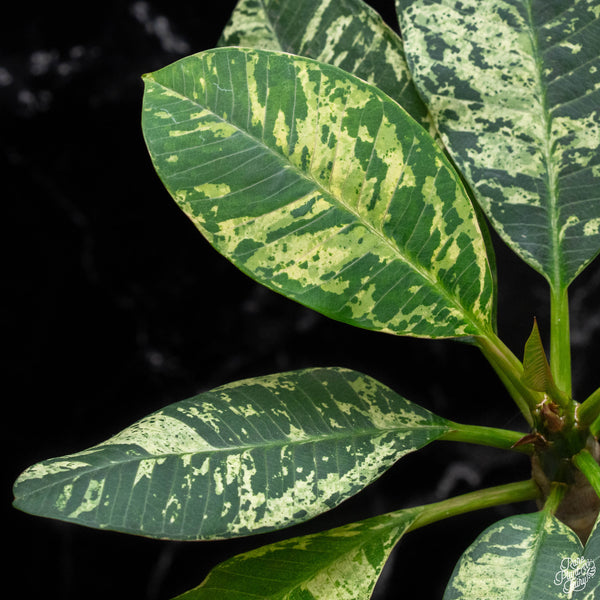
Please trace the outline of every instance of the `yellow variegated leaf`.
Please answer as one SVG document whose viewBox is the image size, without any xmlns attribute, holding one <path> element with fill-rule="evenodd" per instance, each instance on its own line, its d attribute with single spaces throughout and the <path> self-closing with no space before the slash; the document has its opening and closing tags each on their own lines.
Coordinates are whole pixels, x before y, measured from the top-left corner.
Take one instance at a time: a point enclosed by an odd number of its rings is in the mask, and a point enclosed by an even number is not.
<svg viewBox="0 0 600 600">
<path fill-rule="evenodd" d="M 455 569 L 442 600 L 569 600 L 577 598 L 594 600 L 600 587 L 600 573 L 596 573 L 596 562 L 600 558 L 595 531 L 584 548 L 574 532 L 545 510 L 534 514 L 520 515 L 501 520 L 484 531 L 462 556 Z"/>
<path fill-rule="evenodd" d="M 198 587 L 178 596 L 176 600 L 236 600 L 262 598 L 273 600 L 366 600 L 370 598 L 378 578 L 390 553 L 421 511 L 418 507 L 375 517 L 319 533 L 290 539 L 268 545 L 234 557 L 215 567 Z"/>
<path fill-rule="evenodd" d="M 225 538 L 278 529 L 306 520 L 332 508 L 370 484 L 401 457 L 440 437 L 450 429 L 450 423 L 411 403 L 373 379 L 351 370 L 331 368 L 306 370 L 268 376 L 232 383 L 167 407 L 147 417 L 108 440 L 85 451 L 41 462 L 24 471 L 15 484 L 15 506 L 27 512 L 99 528 L 162 538 L 188 540 Z"/>
<path fill-rule="evenodd" d="M 270 288 L 338 320 L 377 331 L 425 337 L 454 337 L 482 335 L 492 330 L 493 286 L 490 264 L 479 224 L 459 177 L 431 137 L 395 102 L 372 86 L 336 67 L 288 54 L 236 48 L 223 48 L 191 56 L 145 77 L 143 129 L 154 166 L 170 193 L 212 245 L 243 271 Z"/>
<path fill-rule="evenodd" d="M 558 295 L 600 251 L 600 9 L 597 0 L 540 1 L 520 0 L 397 0 L 406 54 L 415 82 L 439 128 L 449 152 L 470 183 L 482 207 L 503 239 L 528 263 L 545 276 Z"/>
<path fill-rule="evenodd" d="M 219 43 L 223 46 L 239 46 L 288 52 L 292 54 L 304 56 L 337 66 L 373 84 L 399 103 L 414 118 L 433 133 L 433 129 L 427 110 L 413 84 L 404 55 L 402 40 L 367 3 L 359 0 L 239 0 Z"/>
</svg>

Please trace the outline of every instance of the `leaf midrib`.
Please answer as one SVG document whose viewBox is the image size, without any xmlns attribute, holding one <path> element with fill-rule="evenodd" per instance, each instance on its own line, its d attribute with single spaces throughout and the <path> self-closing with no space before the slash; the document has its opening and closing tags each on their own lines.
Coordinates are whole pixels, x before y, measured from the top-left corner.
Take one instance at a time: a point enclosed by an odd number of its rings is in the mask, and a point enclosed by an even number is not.
<svg viewBox="0 0 600 600">
<path fill-rule="evenodd" d="M 539 514 L 543 515 L 540 519 L 537 527 L 535 528 L 533 544 L 533 559 L 531 562 L 531 571 L 538 566 L 539 561 L 539 557 L 543 549 L 544 541 L 547 536 L 552 534 L 549 530 L 552 518 L 556 518 L 548 512 L 544 510 Z M 533 584 L 533 579 L 530 575 L 525 578 L 527 579 L 524 598 L 529 598 L 530 596 L 529 591 Z"/>
<path fill-rule="evenodd" d="M 146 76 L 162 89 L 176 93 L 183 99 L 197 107 L 208 111 L 217 119 L 233 127 L 241 134 L 247 136 L 280 160 L 285 160 L 287 165 L 300 177 L 304 178 L 320 190 L 323 195 L 331 200 L 354 217 L 358 223 L 364 227 L 377 238 L 416 273 L 431 287 L 451 305 L 456 308 L 476 333 L 466 335 L 485 335 L 487 328 L 485 323 L 480 322 L 472 311 L 463 306 L 442 281 L 436 278 L 427 270 L 415 262 L 412 256 L 401 250 L 396 243 L 385 236 L 357 212 L 347 205 L 308 173 L 302 170 L 290 161 L 287 156 L 277 152 L 262 140 L 258 138 L 247 130 L 215 113 L 213 107 L 205 106 L 157 81 L 152 74 Z M 455 180 L 459 188 L 464 187 L 451 165 L 447 164 L 446 168 L 455 175 Z M 318 62 L 311 58 L 301 57 L 303 61 Z M 357 77 L 352 74 L 344 71 L 349 77 Z M 379 94 L 383 94 L 379 89 L 372 86 Z M 465 199 L 470 203 L 466 192 Z M 230 49 L 224 48 L 219 51 L 226 51 Z M 382 98 L 378 95 L 378 99 L 381 103 Z M 395 102 L 390 98 L 390 102 Z M 330 67 L 327 63 L 323 63 Z"/>
<path fill-rule="evenodd" d="M 399 529 L 385 557 L 380 563 L 382 567 L 390 553 L 418 516 L 414 514 L 412 519 L 404 519 L 400 518 L 381 525 L 370 526 L 356 532 L 355 543 L 351 544 L 340 553 L 333 556 L 327 555 L 326 560 L 316 564 L 304 562 L 301 564 L 313 564 L 314 568 L 307 574 L 293 578 L 290 582 L 269 596 L 260 595 L 253 593 L 247 593 L 253 597 L 276 600 L 283 598 L 282 592 L 289 593 L 296 590 L 304 584 L 313 580 L 315 576 L 329 568 L 337 562 L 346 560 L 347 555 L 353 554 L 374 541 L 380 541 L 390 530 Z M 247 577 L 248 573 L 242 569 L 236 570 L 233 566 L 238 564 L 237 562 L 223 563 L 217 567 L 220 573 L 235 576 Z M 294 551 L 300 550 L 309 554 L 317 554 L 318 550 L 299 548 L 290 545 L 290 549 Z M 210 585 L 206 588 L 211 591 L 231 591 L 227 588 L 222 588 L 214 585 Z M 239 555 L 239 565 L 248 560 L 252 561 L 253 557 L 244 559 L 244 555 Z M 327 531 L 316 535 L 327 539 Z M 291 565 L 298 564 L 298 561 L 288 561 Z M 210 572 L 205 583 L 210 584 Z M 277 557 L 279 563 L 285 560 Z M 377 580 L 373 580 L 374 587 Z M 286 551 L 289 548 L 281 548 Z"/>
<path fill-rule="evenodd" d="M 236 452 L 244 452 L 248 450 L 257 450 L 262 451 L 271 448 L 300 446 L 308 444 L 324 443 L 337 440 L 348 441 L 363 437 L 370 438 L 376 438 L 392 432 L 439 430 L 441 435 L 451 427 L 448 422 L 442 422 L 438 425 L 429 424 L 414 426 L 364 429 L 350 435 L 339 432 L 332 432 L 317 438 L 307 438 L 300 440 L 279 440 L 266 443 L 246 444 L 196 451 L 150 454 L 145 456 L 127 457 L 99 466 L 90 465 L 74 471 L 65 471 L 65 478 L 56 479 L 44 486 L 38 486 L 30 493 L 18 496 L 17 499 L 24 498 L 38 493 L 43 490 L 54 487 L 70 480 L 75 476 L 79 477 L 110 469 L 114 467 L 144 461 L 155 461 L 168 458 L 200 455 L 205 454 L 211 456 Z M 80 456 L 85 459 L 85 455 L 94 454 L 96 450 L 101 451 L 105 448 L 121 446 L 132 446 L 144 449 L 141 445 L 133 443 L 125 444 L 113 444 L 101 443 L 84 452 L 58 457 L 50 460 L 58 460 L 68 457 Z M 31 482 L 33 478 L 24 480 L 22 483 Z M 432 438 L 428 443 L 438 438 Z"/>
<path fill-rule="evenodd" d="M 539 48 L 539 36 L 534 23 L 532 4 L 532 0 L 525 0 L 526 6 L 529 30 L 529 35 L 532 46 L 535 63 L 536 86 L 542 109 L 541 116 L 545 133 L 543 146 L 541 150 L 546 168 L 546 180 L 548 192 L 548 209 L 547 214 L 549 222 L 552 262 L 549 282 L 555 293 L 562 291 L 561 270 L 561 258 L 558 221 L 558 195 L 559 179 L 556 165 L 552 158 L 551 146 L 552 142 L 552 119 L 548 105 L 547 88 L 543 76 L 543 56 Z"/>
</svg>

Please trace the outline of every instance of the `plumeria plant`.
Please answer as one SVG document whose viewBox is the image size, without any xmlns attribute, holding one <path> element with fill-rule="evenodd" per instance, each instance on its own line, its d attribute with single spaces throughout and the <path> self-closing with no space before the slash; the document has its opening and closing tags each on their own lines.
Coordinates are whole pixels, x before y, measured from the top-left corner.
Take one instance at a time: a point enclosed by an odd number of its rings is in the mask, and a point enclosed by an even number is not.
<svg viewBox="0 0 600 600">
<path fill-rule="evenodd" d="M 41 462 L 27 469 L 15 483 L 15 506 L 23 511 L 97 528 L 172 540 L 214 540 L 278 530 L 323 514 L 366 487 L 403 456 L 437 440 L 486 445 L 524 454 L 531 463 L 531 478 L 361 520 L 326 531 L 280 541 L 240 554 L 215 567 L 198 587 L 180 595 L 181 600 L 263 598 L 267 599 L 368 599 L 392 550 L 407 533 L 450 516 L 500 504 L 536 500 L 540 511 L 507 517 L 482 532 L 459 560 L 446 588 L 445 600 L 600 598 L 598 510 L 600 506 L 600 388 L 585 399 L 572 398 L 568 288 L 600 250 L 600 8 L 597 0 L 396 0 L 400 37 L 362 0 L 240 0 L 217 48 L 190 56 L 144 77 L 143 132 L 154 167 L 169 193 L 210 243 L 244 273 L 277 292 L 340 322 L 388 334 L 463 341 L 476 346 L 494 369 L 527 424 L 528 433 L 453 422 L 416 405 L 369 376 L 346 368 L 313 368 L 237 381 L 165 407 L 89 450 Z M 487 224 L 523 261 L 547 280 L 551 307 L 548 358 L 535 320 L 521 359 L 497 334 L 495 261 Z"/>
</svg>

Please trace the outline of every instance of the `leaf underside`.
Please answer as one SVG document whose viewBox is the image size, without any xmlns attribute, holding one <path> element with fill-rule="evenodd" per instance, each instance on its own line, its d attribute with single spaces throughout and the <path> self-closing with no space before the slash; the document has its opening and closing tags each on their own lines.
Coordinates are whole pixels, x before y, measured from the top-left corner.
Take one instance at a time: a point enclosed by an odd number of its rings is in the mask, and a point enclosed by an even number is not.
<svg viewBox="0 0 600 600">
<path fill-rule="evenodd" d="M 564 570 L 570 565 L 592 566 L 600 557 L 600 537 L 597 524 L 584 550 L 578 536 L 569 528 L 547 512 L 541 511 L 537 513 L 509 517 L 496 523 L 483 532 L 465 552 L 456 566 L 442 600 L 479 600 L 483 598 L 493 598 L 497 600 L 559 600 L 574 598 L 593 600 L 600 588 L 600 574 L 593 575 L 587 582 L 582 583 L 583 573 L 577 575 L 576 569 Z"/>
<path fill-rule="evenodd" d="M 240 46 L 285 52 L 310 58 L 339 67 L 376 86 L 396 101 L 417 121 L 433 133 L 427 110 L 412 82 L 404 54 L 402 40 L 369 5 L 360 0 L 240 0 L 236 6 L 219 42 L 219 46 Z"/>
<path fill-rule="evenodd" d="M 520 257 L 546 277 L 555 291 L 563 290 L 600 251 L 600 8 L 596 0 L 577 0 L 567 3 L 557 0 L 397 0 L 406 53 L 416 85 L 424 98 L 451 155 L 472 186 L 479 201 L 497 231 Z"/>
<path fill-rule="evenodd" d="M 419 509 L 409 509 L 382 515 L 327 531 L 277 542 L 231 558 L 214 568 L 200 586 L 179 596 L 175 600 L 249 600 L 259 598 L 275 600 L 368 600 L 391 551 L 419 513 Z"/>
<path fill-rule="evenodd" d="M 458 176 L 430 136 L 392 100 L 374 87 L 335 67 L 287 54 L 235 48 L 223 48 L 191 56 L 145 77 L 143 129 L 153 163 L 167 189 L 211 244 L 244 272 L 270 288 L 334 319 L 372 330 L 423 337 L 456 337 L 476 335 L 489 331 L 494 294 L 491 271 L 479 224 Z"/>
<path fill-rule="evenodd" d="M 105 442 L 78 453 L 48 460 L 28 468 L 15 483 L 15 506 L 23 511 L 89 526 L 166 539 L 188 540 L 226 538 L 282 528 L 308 519 L 330 509 L 367 486 L 404 455 L 426 445 L 448 430 L 448 422 L 405 400 L 380 383 L 358 372 L 337 368 L 306 370 L 261 377 L 229 384 L 165 408 L 145 418 Z"/>
</svg>

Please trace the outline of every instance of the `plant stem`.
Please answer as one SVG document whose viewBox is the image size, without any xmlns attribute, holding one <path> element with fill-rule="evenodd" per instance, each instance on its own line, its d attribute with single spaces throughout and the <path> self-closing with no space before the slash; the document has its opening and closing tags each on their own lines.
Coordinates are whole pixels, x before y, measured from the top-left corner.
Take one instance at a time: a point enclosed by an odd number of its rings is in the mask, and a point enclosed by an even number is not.
<svg viewBox="0 0 600 600">
<path fill-rule="evenodd" d="M 579 427 L 584 428 L 590 426 L 593 422 L 600 414 L 600 388 L 598 388 L 577 408 L 577 419 Z"/>
<path fill-rule="evenodd" d="M 580 471 L 585 475 L 596 494 L 600 497 L 600 466 L 589 451 L 585 448 L 573 456 L 572 460 Z"/>
<path fill-rule="evenodd" d="M 592 435 L 597 438 L 600 433 L 600 416 L 599 416 L 591 423 L 589 428 Z"/>
<path fill-rule="evenodd" d="M 536 407 L 541 401 L 543 397 L 539 392 L 535 392 L 524 385 L 521 380 L 523 368 L 521 363 L 504 343 L 492 332 L 484 336 L 479 336 L 475 338 L 477 344 L 488 361 L 497 373 L 530 426 L 534 424 L 532 414 Z"/>
<path fill-rule="evenodd" d="M 550 492 L 544 504 L 543 510 L 548 512 L 553 515 L 555 514 L 565 494 L 567 486 L 565 484 L 557 482 L 553 482 L 551 486 Z"/>
<path fill-rule="evenodd" d="M 439 440 L 471 443 L 505 449 L 511 449 L 528 454 L 532 453 L 533 449 L 531 444 L 520 445 L 516 445 L 523 437 L 523 433 L 496 428 L 481 426 L 462 424 L 450 421 L 451 430 L 441 436 Z"/>
<path fill-rule="evenodd" d="M 568 288 L 556 291 L 551 289 L 550 360 L 550 365 L 552 374 L 557 387 L 570 397 L 572 396 L 571 368 L 570 328 L 569 317 Z"/>
<path fill-rule="evenodd" d="M 461 514 L 502 504 L 532 500 L 539 496 L 539 489 L 532 479 L 498 486 L 469 493 L 435 503 L 429 504 L 422 507 L 422 511 L 409 527 L 407 531 L 411 531 L 438 521 L 444 519 Z"/>
</svg>

